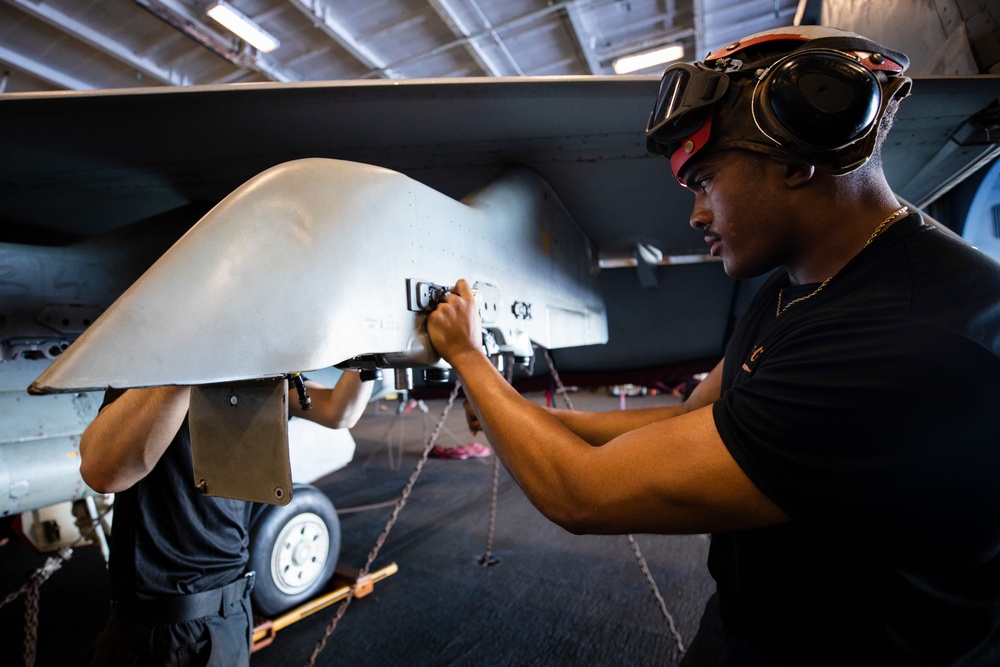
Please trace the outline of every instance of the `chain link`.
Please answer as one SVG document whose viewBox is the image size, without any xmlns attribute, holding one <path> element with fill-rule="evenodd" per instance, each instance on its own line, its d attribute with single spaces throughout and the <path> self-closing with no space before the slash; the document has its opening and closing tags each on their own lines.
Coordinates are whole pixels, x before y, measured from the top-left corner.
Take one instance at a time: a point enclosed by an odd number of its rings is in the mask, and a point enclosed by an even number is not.
<svg viewBox="0 0 1000 667">
<path fill-rule="evenodd" d="M 110 509 L 91 519 L 87 524 L 78 523 L 80 537 L 70 545 L 60 548 L 55 556 L 49 556 L 43 565 L 33 572 L 19 589 L 7 595 L 0 604 L 0 609 L 12 602 L 21 595 L 25 594 L 25 618 L 24 661 L 25 667 L 32 667 L 35 661 L 39 623 L 38 619 L 39 611 L 40 588 L 64 563 L 72 558 L 74 548 L 91 538 L 99 529 L 103 529 L 101 522 Z"/>
<path fill-rule="evenodd" d="M 677 629 L 675 621 L 667 607 L 664 598 L 660 593 L 657 585 L 633 535 L 629 534 L 627 540 L 635 555 L 640 568 L 655 599 L 668 625 L 668 629 L 677 647 L 679 654 L 678 658 L 683 658 L 686 652 L 681 635 Z"/>
<path fill-rule="evenodd" d="M 38 622 L 38 615 L 39 609 L 38 604 L 39 596 L 40 580 L 33 580 L 31 585 L 26 593 L 25 608 L 25 624 L 24 653 L 23 655 L 25 667 L 33 667 L 35 660 L 35 655 L 37 644 Z"/>
<path fill-rule="evenodd" d="M 682 638 L 670 613 L 645 560 L 633 535 L 629 534 L 626 538 L 636 557 L 639 566 L 644 575 L 651 592 L 655 599 L 668 625 L 668 629 L 679 651 L 679 657 L 683 657 L 686 651 Z M 557 391 L 561 394 L 569 409 L 574 409 L 567 391 L 560 378 L 547 349 L 541 347 L 557 387 Z"/>
<path fill-rule="evenodd" d="M 461 388 L 461 380 L 457 380 L 439 420 L 424 447 L 421 457 L 403 490 L 400 498 L 396 501 L 394 509 L 383 530 L 369 554 L 366 562 L 359 572 L 358 579 L 367 576 L 373 563 L 396 521 L 412 490 L 444 425 L 446 419 Z M 336 613 L 327 626 L 322 637 L 317 643 L 307 663 L 307 667 L 312 667 L 320 654 L 324 650 L 327 640 L 331 636 L 340 620 L 354 597 L 355 590 L 353 586 L 338 608 Z"/>
<path fill-rule="evenodd" d="M 18 598 L 21 594 L 26 593 L 31 584 L 30 580 L 21 587 L 21 588 L 7 595 L 1 603 L 0 601 L 0 608 L 2 608 L 13 601 Z"/>
<path fill-rule="evenodd" d="M 497 564 L 500 560 L 493 557 L 492 552 L 494 537 L 497 505 L 500 463 L 499 458 L 494 453 L 493 460 L 493 474 L 491 496 L 491 505 L 488 523 L 486 545 L 484 553 L 476 562 L 485 567 L 490 567 Z"/>
<path fill-rule="evenodd" d="M 569 410 L 574 410 L 573 404 L 553 362 L 547 349 L 545 348 L 540 348 L 542 351 L 549 369 L 556 384 L 557 391 L 563 398 Z"/>
<path fill-rule="evenodd" d="M 670 613 L 645 560 L 633 535 L 629 534 L 626 538 L 636 557 L 638 564 L 661 611 L 668 625 L 668 629 L 679 651 L 679 657 L 683 657 L 686 651 L 682 638 Z M 556 385 L 557 392 L 570 410 L 575 409 L 573 403 L 549 353 L 546 348 L 539 348 L 542 352 L 554 381 Z M 492 542 L 493 518 L 491 513 L 491 524 L 487 552 L 482 559 L 486 559 L 490 552 Z M 496 499 L 496 477 L 494 483 L 494 510 Z M 496 470 L 499 466 L 499 461 L 495 460 Z"/>
<path fill-rule="evenodd" d="M 386 507 L 394 506 L 397 501 L 392 500 L 381 502 L 354 506 L 336 509 L 338 515 L 343 515 L 385 508 Z"/>
<path fill-rule="evenodd" d="M 37 642 L 40 587 L 54 572 L 61 568 L 62 564 L 72 557 L 72 548 L 64 547 L 59 551 L 57 556 L 49 556 L 43 565 L 30 575 L 27 581 L 17 590 L 6 596 L 0 604 L 0 609 L 12 602 L 21 595 L 25 594 L 25 631 L 23 661 L 26 667 L 32 667 L 35 661 Z"/>
<path fill-rule="evenodd" d="M 392 513 L 369 555 L 366 563 L 359 573 L 359 578 L 366 576 L 392 528 L 427 460 L 430 451 L 444 426 L 445 421 L 461 388 L 461 383 L 458 379 L 439 420 L 425 445 L 422 455 L 395 506 Z M 681 636 L 645 560 L 633 535 L 629 534 L 627 539 L 650 589 L 667 623 L 669 631 L 677 647 L 680 657 L 684 656 L 686 649 Z M 491 497 L 491 508 L 485 553 L 477 560 L 481 565 L 490 566 L 497 562 L 492 556 L 498 490 L 499 460 L 494 455 L 493 487 Z M 313 667 L 354 596 L 352 587 L 326 628 L 323 636 L 317 643 L 305 667 Z M 546 348 L 540 347 L 557 387 L 557 391 L 570 409 L 575 409 Z"/>
</svg>

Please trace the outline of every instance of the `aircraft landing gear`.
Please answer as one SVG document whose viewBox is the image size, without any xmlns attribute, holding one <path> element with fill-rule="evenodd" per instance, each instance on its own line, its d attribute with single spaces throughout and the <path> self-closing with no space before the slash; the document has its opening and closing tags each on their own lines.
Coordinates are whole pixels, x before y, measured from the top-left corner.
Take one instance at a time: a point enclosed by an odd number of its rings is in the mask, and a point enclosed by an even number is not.
<svg viewBox="0 0 1000 667">
<path fill-rule="evenodd" d="M 250 569 L 256 571 L 256 580 L 251 597 L 254 613 L 267 617 L 272 617 L 314 597 L 331 580 L 339 558 L 341 542 L 340 524 L 333 504 L 319 489 L 307 484 L 294 484 L 291 502 L 284 506 L 270 505 L 255 506 L 250 531 Z"/>
</svg>

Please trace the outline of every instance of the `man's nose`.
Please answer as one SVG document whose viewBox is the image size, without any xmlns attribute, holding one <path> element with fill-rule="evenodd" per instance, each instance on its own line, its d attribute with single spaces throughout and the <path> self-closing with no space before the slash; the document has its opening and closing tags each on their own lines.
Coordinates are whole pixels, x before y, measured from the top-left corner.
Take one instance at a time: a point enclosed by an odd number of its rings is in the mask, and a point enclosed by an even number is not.
<svg viewBox="0 0 1000 667">
<path fill-rule="evenodd" d="M 690 226 L 698 230 L 703 229 L 708 226 L 711 220 L 711 213 L 703 206 L 702 206 L 696 201 L 692 209 L 689 219 Z"/>
</svg>

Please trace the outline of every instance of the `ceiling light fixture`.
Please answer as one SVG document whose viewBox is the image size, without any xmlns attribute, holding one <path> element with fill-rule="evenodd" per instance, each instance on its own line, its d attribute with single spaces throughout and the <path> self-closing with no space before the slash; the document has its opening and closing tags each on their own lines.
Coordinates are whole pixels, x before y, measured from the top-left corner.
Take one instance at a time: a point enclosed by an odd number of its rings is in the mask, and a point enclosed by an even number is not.
<svg viewBox="0 0 1000 667">
<path fill-rule="evenodd" d="M 654 51 L 626 56 L 613 61 L 612 66 L 616 74 L 625 74 L 642 70 L 682 58 L 685 50 L 679 45 L 672 45 Z"/>
<path fill-rule="evenodd" d="M 268 53 L 280 47 L 280 41 L 268 33 L 226 2 L 219 0 L 211 5 L 207 11 L 209 16 L 262 53 Z"/>
</svg>

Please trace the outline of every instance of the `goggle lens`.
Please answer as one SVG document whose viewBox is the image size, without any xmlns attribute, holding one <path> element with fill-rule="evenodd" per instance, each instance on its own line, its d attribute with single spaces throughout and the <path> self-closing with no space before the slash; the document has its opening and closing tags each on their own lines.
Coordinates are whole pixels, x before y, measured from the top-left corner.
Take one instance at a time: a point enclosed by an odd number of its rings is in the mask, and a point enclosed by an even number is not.
<svg viewBox="0 0 1000 667">
<path fill-rule="evenodd" d="M 703 123 L 713 104 L 722 98 L 729 86 L 729 77 L 724 73 L 685 63 L 675 63 L 665 71 L 661 80 L 656 103 L 646 128 L 647 143 L 651 150 L 655 147 L 655 152 L 664 152 L 667 145 L 683 139 L 698 129 Z"/>
<path fill-rule="evenodd" d="M 667 118 L 673 115 L 677 109 L 680 101 L 683 97 L 683 92 L 690 78 L 690 73 L 685 69 L 676 68 L 672 67 L 666 71 L 661 79 L 656 105 L 647 131 L 661 124 Z"/>
</svg>

